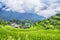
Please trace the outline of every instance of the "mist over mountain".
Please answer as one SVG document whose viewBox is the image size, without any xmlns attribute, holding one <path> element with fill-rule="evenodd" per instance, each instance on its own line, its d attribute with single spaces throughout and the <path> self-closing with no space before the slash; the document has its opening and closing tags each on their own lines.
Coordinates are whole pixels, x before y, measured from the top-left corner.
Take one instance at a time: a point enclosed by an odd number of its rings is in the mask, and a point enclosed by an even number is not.
<svg viewBox="0 0 60 40">
<path fill-rule="evenodd" d="M 20 1 L 14 0 L 0 0 L 0 19 L 9 20 L 9 19 L 13 19 L 26 20 L 32 20 L 36 21 L 37 20 L 41 20 L 45 18 L 48 18 L 52 16 L 57 14 L 57 11 L 60 12 L 60 1 L 58 0 L 52 0 L 54 1 L 50 0 L 45 0 L 47 1 L 43 0 L 18 0 Z"/>
<path fill-rule="evenodd" d="M 0 8 L 2 8 L 2 10 L 9 11 L 13 11 L 21 13 L 32 12 L 37 14 L 38 15 L 44 16 L 44 17 L 48 18 L 52 16 L 57 14 L 57 11 L 60 12 L 60 0 L 18 0 L 20 1 L 16 0 L 0 0 Z"/>
<path fill-rule="evenodd" d="M 5 20 L 9 20 L 13 19 L 20 20 L 32 20 L 33 21 L 42 20 L 46 18 L 43 16 L 41 16 L 35 13 L 31 12 L 30 13 L 28 12 L 22 13 L 13 11 L 9 11 L 3 10 L 4 8 L 7 9 L 9 8 L 5 6 L 7 5 L 2 5 L 4 4 L 0 2 L 0 5 L 1 3 L 2 7 L 0 7 L 0 19 L 3 20 L 1 19 Z"/>
</svg>

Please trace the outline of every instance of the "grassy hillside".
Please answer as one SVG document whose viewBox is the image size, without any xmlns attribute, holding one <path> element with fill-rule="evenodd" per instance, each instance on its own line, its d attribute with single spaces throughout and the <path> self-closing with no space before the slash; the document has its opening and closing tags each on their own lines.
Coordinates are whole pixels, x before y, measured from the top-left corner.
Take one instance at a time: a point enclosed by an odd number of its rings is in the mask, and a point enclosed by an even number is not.
<svg viewBox="0 0 60 40">
<path fill-rule="evenodd" d="M 58 14 L 56 15 L 51 17 L 51 18 L 40 21 L 38 21 L 31 24 L 33 25 L 29 28 L 24 28 L 26 29 L 22 28 L 17 28 L 11 27 L 9 24 L 9 20 L 8 22 L 2 21 L 4 20 L 0 21 L 0 40 L 60 40 L 60 14 Z M 30 21 L 26 21 L 24 22 L 28 22 Z M 14 20 L 14 22 L 15 22 L 15 21 Z"/>
<path fill-rule="evenodd" d="M 35 27 L 36 26 L 43 28 L 42 27 L 45 29 L 60 29 L 60 14 L 55 14 L 57 15 L 53 16 L 48 19 L 42 20 L 44 21 L 39 21 L 35 23 Z"/>
</svg>

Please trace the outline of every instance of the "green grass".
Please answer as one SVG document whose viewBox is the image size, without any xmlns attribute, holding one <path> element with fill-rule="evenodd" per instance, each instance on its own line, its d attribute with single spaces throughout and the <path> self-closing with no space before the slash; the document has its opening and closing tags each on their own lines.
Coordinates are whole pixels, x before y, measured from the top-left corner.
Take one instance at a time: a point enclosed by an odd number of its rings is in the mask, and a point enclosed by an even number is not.
<svg viewBox="0 0 60 40">
<path fill-rule="evenodd" d="M 0 25 L 0 40 L 60 40 L 60 30 L 55 30 L 57 29 L 53 30 L 45 30 L 33 29 L 26 29 L 14 28 L 7 25 L 2 27 L 2 25 Z"/>
</svg>

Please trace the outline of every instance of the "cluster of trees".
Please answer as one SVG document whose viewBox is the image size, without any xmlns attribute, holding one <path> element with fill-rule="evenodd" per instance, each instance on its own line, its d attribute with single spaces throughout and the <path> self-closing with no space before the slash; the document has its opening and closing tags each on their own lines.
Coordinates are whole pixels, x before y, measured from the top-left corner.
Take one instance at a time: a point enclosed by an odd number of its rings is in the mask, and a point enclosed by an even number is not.
<svg viewBox="0 0 60 40">
<path fill-rule="evenodd" d="M 34 27 L 38 29 L 60 29 L 60 14 L 56 14 L 56 15 L 44 20 L 40 20 L 36 22 L 34 22 L 30 20 L 23 20 L 25 21 L 17 20 L 13 19 L 8 21 L 0 20 L 0 25 L 9 25 L 11 23 L 16 23 L 20 25 L 25 26 L 33 27 L 34 29 Z"/>
<path fill-rule="evenodd" d="M 7 25 L 11 22 L 8 21 L 0 20 L 0 25 Z"/>
<path fill-rule="evenodd" d="M 28 28 L 31 27 L 34 22 L 30 20 L 26 20 L 22 21 L 21 20 L 11 19 L 12 20 L 3 21 L 5 20 L 0 20 L 0 25 L 10 25 L 14 23 L 15 23 L 14 26 L 15 24 L 18 25 L 22 26 L 23 29 L 23 27 L 26 28 L 24 27 Z"/>
</svg>

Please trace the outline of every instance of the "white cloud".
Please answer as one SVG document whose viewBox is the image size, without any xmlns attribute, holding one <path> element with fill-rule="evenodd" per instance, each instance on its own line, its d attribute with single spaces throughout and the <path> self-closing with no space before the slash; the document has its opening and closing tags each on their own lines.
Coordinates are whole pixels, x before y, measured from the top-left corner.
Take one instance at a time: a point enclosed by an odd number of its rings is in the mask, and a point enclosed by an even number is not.
<svg viewBox="0 0 60 40">
<path fill-rule="evenodd" d="M 53 9 L 49 10 L 47 10 L 49 9 L 38 12 L 38 14 L 43 16 L 48 18 L 49 17 L 56 14 L 56 13 Z M 44 15 L 42 15 L 42 14 L 43 14 Z"/>
<path fill-rule="evenodd" d="M 34 12 L 39 15 L 46 16 L 44 17 L 49 17 L 56 14 L 56 11 L 60 11 L 60 0 L 0 0 L 2 2 L 8 7 L 10 8 L 7 9 L 3 8 L 3 10 L 10 11 L 11 10 L 12 11 L 21 12 L 19 13 L 30 12 L 28 11 L 33 12 Z M 3 7 L 1 5 L 0 3 L 0 7 Z M 43 9 L 43 10 L 42 11 L 42 9 Z"/>
</svg>

